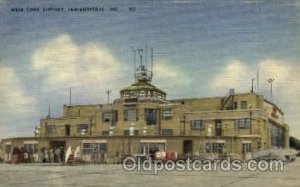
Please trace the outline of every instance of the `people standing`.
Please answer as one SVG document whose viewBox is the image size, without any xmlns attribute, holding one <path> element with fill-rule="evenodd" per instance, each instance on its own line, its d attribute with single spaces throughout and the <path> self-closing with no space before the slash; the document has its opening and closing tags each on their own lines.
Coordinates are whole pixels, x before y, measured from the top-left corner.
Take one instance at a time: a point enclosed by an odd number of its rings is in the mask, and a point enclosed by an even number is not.
<svg viewBox="0 0 300 187">
<path fill-rule="evenodd" d="M 60 156 L 60 162 L 64 162 L 64 160 L 65 152 L 64 147 L 60 147 L 60 153 L 59 158 Z"/>
<path fill-rule="evenodd" d="M 49 151 L 49 161 L 50 163 L 54 162 L 54 150 L 51 148 Z"/>
<path fill-rule="evenodd" d="M 48 149 L 45 149 L 44 156 L 45 154 L 44 158 L 45 162 L 49 162 L 49 154 Z"/>
<path fill-rule="evenodd" d="M 55 156 L 55 160 L 56 158 L 55 162 L 61 162 L 60 155 L 61 155 L 60 151 L 61 153 L 60 148 L 56 147 L 58 148 L 55 148 L 55 154 L 54 152 Z"/>
</svg>

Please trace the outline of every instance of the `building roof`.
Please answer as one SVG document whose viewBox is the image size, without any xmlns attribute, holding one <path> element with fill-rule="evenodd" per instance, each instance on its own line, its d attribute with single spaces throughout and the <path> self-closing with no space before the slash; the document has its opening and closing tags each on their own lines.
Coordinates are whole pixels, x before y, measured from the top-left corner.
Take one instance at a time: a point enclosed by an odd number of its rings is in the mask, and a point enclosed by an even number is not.
<svg viewBox="0 0 300 187">
<path fill-rule="evenodd" d="M 167 94 L 166 93 L 153 85 L 148 82 L 144 81 L 139 81 L 135 83 L 134 83 L 129 86 L 124 88 L 124 89 L 121 90 L 121 92 L 125 91 L 129 91 L 144 90 L 150 90 L 148 91 L 154 90 L 163 94 Z"/>
</svg>

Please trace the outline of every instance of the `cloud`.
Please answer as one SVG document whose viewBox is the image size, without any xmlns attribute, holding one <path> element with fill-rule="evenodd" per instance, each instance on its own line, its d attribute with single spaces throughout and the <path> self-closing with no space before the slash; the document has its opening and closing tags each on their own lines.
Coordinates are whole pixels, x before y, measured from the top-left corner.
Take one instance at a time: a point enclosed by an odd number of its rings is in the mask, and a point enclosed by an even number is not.
<svg viewBox="0 0 300 187">
<path fill-rule="evenodd" d="M 66 35 L 61 35 L 41 48 L 36 51 L 33 56 L 32 61 L 33 68 L 42 72 L 46 76 L 47 85 L 52 86 L 58 83 L 62 83 L 70 81 L 76 77 L 76 60 L 78 60 L 79 53 L 79 49 L 71 40 L 70 36 Z"/>
<path fill-rule="evenodd" d="M 245 64 L 239 61 L 232 61 L 227 64 L 227 66 L 212 79 L 211 90 L 212 88 L 212 93 L 224 94 L 224 92 L 232 88 L 235 88 L 242 91 L 248 91 L 251 89 L 248 85 L 252 78 L 251 74 L 253 74 L 253 72 L 250 67 L 249 67 Z"/>
<path fill-rule="evenodd" d="M 273 101 L 281 108 L 285 114 L 285 119 L 287 123 L 291 126 L 291 134 L 295 135 L 300 137 L 300 128 L 297 123 L 300 119 L 299 112 L 300 114 L 300 74 L 299 76 L 300 69 L 298 65 L 291 62 L 286 62 L 281 60 L 268 58 L 260 61 L 255 65 L 249 65 L 240 61 L 231 61 L 217 74 L 215 76 L 210 87 L 212 93 L 218 93 L 218 95 L 223 95 L 230 88 L 235 88 L 239 92 L 249 92 L 251 89 L 251 79 L 253 78 L 257 79 L 256 74 L 259 69 L 259 94 L 262 94 L 267 99 L 271 100 L 270 95 L 270 85 L 266 80 L 270 78 L 274 78 L 273 87 Z M 256 84 L 255 85 L 255 90 L 253 91 L 257 91 Z M 285 65 L 289 63 L 289 66 Z"/>
<path fill-rule="evenodd" d="M 32 56 L 32 66 L 35 71 L 39 72 L 42 82 L 42 88 L 46 93 L 55 92 L 56 95 L 63 90 L 67 90 L 70 86 L 79 92 L 78 95 L 86 95 L 85 101 L 96 102 L 96 98 L 99 103 L 99 94 L 102 98 L 106 98 L 105 90 L 112 90 L 112 98 L 118 97 L 119 90 L 128 85 L 128 79 L 132 77 L 128 75 L 126 67 L 122 66 L 120 61 L 116 58 L 110 49 L 101 44 L 90 43 L 85 43 L 79 46 L 72 39 L 70 35 L 62 34 L 53 39 L 34 52 Z M 171 66 L 166 60 L 157 59 L 154 68 L 154 84 L 168 93 L 178 93 L 178 86 L 186 85 L 189 81 L 188 76 L 184 75 L 178 67 Z M 175 80 L 175 84 L 170 85 L 169 82 Z"/>
<path fill-rule="evenodd" d="M 36 103 L 35 99 L 27 94 L 22 87 L 21 83 L 14 69 L 9 67 L 3 67 L 1 68 L 0 69 L 0 101 L 1 115 L 4 115 L 3 112 L 8 113 L 12 113 L 12 114 L 16 113 L 16 115 L 22 114 L 26 114 L 33 111 L 34 110 L 34 106 Z"/>
<path fill-rule="evenodd" d="M 1 112 L 0 117 L 0 137 L 5 137 L 10 136 L 14 134 L 19 131 L 22 131 L 24 127 L 24 121 L 34 115 L 36 111 L 36 99 L 26 93 L 16 72 L 13 68 L 9 67 L 0 67 L 0 104 L 1 102 L 0 109 Z"/>
<path fill-rule="evenodd" d="M 179 66 L 170 65 L 170 63 L 164 60 L 157 60 L 153 68 L 154 74 L 154 85 L 156 85 L 161 89 L 165 91 L 168 95 L 168 98 L 178 97 L 178 95 L 184 95 L 184 88 L 182 87 L 189 86 L 190 82 L 190 80 L 188 76 L 181 71 Z M 180 88 L 182 89 L 177 89 Z"/>
<path fill-rule="evenodd" d="M 50 41 L 39 49 L 35 51 L 32 57 L 32 66 L 35 71 L 39 72 L 43 83 L 43 89 L 45 92 L 66 90 L 70 87 L 72 87 L 83 94 L 88 92 L 89 99 L 98 98 L 106 90 L 115 88 L 112 83 L 116 83 L 117 81 L 122 79 L 121 63 L 117 60 L 109 49 L 103 45 L 99 44 L 87 43 L 80 45 L 80 46 L 73 42 L 72 38 L 68 35 L 62 34 Z"/>
</svg>

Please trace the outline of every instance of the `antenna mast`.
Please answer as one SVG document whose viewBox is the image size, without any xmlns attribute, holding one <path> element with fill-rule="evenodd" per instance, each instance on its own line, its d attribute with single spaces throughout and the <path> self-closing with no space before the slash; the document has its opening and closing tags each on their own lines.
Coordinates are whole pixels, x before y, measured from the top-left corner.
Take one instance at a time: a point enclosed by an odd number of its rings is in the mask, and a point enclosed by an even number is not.
<svg viewBox="0 0 300 187">
<path fill-rule="evenodd" d="M 48 109 L 48 113 L 47 118 L 50 118 L 51 114 L 50 104 L 49 103 Z"/>
<path fill-rule="evenodd" d="M 72 88 L 70 86 L 69 95 L 69 104 L 71 107 L 72 102 L 71 104 L 72 98 Z"/>
<path fill-rule="evenodd" d="M 273 85 L 272 87 L 273 81 L 276 79 L 272 78 L 270 78 L 266 81 L 268 81 L 270 85 L 270 91 L 271 101 L 273 101 Z"/>
<path fill-rule="evenodd" d="M 148 48 L 146 44 L 145 49 L 145 64 L 147 70 L 148 67 Z"/>
<path fill-rule="evenodd" d="M 134 59 L 134 69 L 133 73 L 134 71 L 134 77 L 136 82 L 135 70 L 136 72 L 136 50 L 132 47 L 131 46 L 132 53 L 133 51 Z"/>
<path fill-rule="evenodd" d="M 153 48 L 151 48 L 151 80 L 152 82 L 153 74 Z"/>
<path fill-rule="evenodd" d="M 143 64 L 143 49 L 141 48 L 139 49 L 138 50 L 140 58 L 140 66 L 144 65 Z"/>
<path fill-rule="evenodd" d="M 143 48 L 136 49 L 136 50 L 131 47 L 132 51 L 139 56 L 140 66 L 139 64 L 136 68 L 136 60 L 134 57 L 134 66 L 135 72 L 134 70 L 135 81 L 150 82 L 152 81 L 153 75 L 153 48 L 151 48 L 151 67 L 148 69 L 148 46 L 146 46 L 144 50 Z M 143 63 L 143 58 L 145 59 Z M 150 68 L 152 69 L 150 70 L 149 70 Z M 144 51 L 145 50 L 145 53 Z"/>
<path fill-rule="evenodd" d="M 251 93 L 254 93 L 254 82 L 255 78 L 252 78 L 252 82 Z"/>
<path fill-rule="evenodd" d="M 256 80 L 257 86 L 257 93 L 259 93 L 259 69 L 257 72 L 257 82 Z"/>
<path fill-rule="evenodd" d="M 111 91 L 112 90 L 108 90 L 106 91 L 107 95 L 107 103 L 109 103 L 109 99 L 111 98 L 109 98 Z"/>
</svg>

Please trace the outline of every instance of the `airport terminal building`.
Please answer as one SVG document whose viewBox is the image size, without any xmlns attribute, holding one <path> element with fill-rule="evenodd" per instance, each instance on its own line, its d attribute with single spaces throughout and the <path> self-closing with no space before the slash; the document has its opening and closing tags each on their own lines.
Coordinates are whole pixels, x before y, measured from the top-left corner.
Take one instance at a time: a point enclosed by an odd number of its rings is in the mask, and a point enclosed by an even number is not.
<svg viewBox="0 0 300 187">
<path fill-rule="evenodd" d="M 161 152 L 173 151 L 177 153 L 178 157 L 207 157 L 207 155 L 213 155 L 217 157 L 226 155 L 242 159 L 248 159 L 254 151 L 275 147 L 288 148 L 289 129 L 284 120 L 284 114 L 275 104 L 267 100 L 262 96 L 253 92 L 245 93 L 237 93 L 232 89 L 225 97 L 194 98 L 167 100 L 165 92 L 151 84 L 151 76 L 144 65 L 137 67 L 135 83 L 121 90 L 120 97 L 108 104 L 80 105 L 64 105 L 62 117 L 56 118 L 49 116 L 40 120 L 39 132 L 33 137 L 19 137 L 1 140 L 2 158 L 9 163 L 14 148 L 22 147 L 30 154 L 32 163 L 41 161 L 40 155 L 43 150 L 53 151 L 58 147 L 65 149 L 71 148 L 77 151 L 75 156 L 82 161 L 96 163 L 105 163 L 120 162 L 123 156 L 148 154 L 154 149 Z"/>
</svg>

